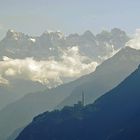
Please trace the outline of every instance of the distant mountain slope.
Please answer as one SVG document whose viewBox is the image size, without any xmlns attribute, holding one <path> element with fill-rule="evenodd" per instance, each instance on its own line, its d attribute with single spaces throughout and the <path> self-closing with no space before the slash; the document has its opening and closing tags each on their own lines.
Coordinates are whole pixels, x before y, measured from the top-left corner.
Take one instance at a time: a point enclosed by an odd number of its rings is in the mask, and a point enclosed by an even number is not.
<svg viewBox="0 0 140 140">
<path fill-rule="evenodd" d="M 94 102 L 96 103 L 84 107 L 80 104 L 73 107 L 66 107 L 60 111 L 47 112 L 40 115 L 33 120 L 21 133 L 16 140 L 47 140 L 45 139 L 52 140 L 78 140 L 76 139 L 85 140 L 91 139 L 100 140 L 139 140 L 140 138 L 139 128 L 140 120 L 140 101 L 139 103 L 140 95 L 140 85 L 139 87 L 140 79 L 140 67 L 127 78 L 118 86 Z"/>
<path fill-rule="evenodd" d="M 106 61 L 104 61 L 101 65 L 97 67 L 96 71 L 94 73 L 90 74 L 88 81 L 85 83 L 84 83 L 78 87 L 75 88 L 70 96 L 59 105 L 58 108 L 60 108 L 66 105 L 72 105 L 78 101 L 80 99 L 82 91 L 84 91 L 85 95 L 85 103 L 91 103 L 100 96 L 107 92 L 116 86 L 137 68 L 140 62 L 140 50 L 136 50 L 129 47 L 126 47 L 121 50 L 115 55 Z"/>
<path fill-rule="evenodd" d="M 1 85 L 0 88 L 0 110 L 9 104 L 10 104 L 15 101 L 21 98 L 25 95 L 29 93 L 33 93 L 39 91 L 41 91 L 47 89 L 47 86 L 40 83 L 27 80 L 19 79 L 8 79 L 10 80 L 10 84 L 8 85 Z"/>
<path fill-rule="evenodd" d="M 20 94 L 16 94 L 11 91 L 8 90 L 4 87 L 0 87 L 0 110 L 3 108 L 7 105 L 11 103 L 12 102 L 17 101 L 15 100 L 20 97 L 18 95 Z"/>
<path fill-rule="evenodd" d="M 87 77 L 85 76 L 83 77 L 70 83 L 59 86 L 50 90 L 51 89 L 44 90 L 46 91 L 38 92 L 34 93 L 25 95 L 24 97 L 9 105 L 0 111 L 0 138 L 1 140 L 5 140 L 17 129 L 27 125 L 32 119 L 32 118 L 40 113 L 45 111 L 48 110 L 52 110 L 61 102 L 67 97 L 69 96 L 69 95 L 75 87 L 87 80 Z"/>
</svg>

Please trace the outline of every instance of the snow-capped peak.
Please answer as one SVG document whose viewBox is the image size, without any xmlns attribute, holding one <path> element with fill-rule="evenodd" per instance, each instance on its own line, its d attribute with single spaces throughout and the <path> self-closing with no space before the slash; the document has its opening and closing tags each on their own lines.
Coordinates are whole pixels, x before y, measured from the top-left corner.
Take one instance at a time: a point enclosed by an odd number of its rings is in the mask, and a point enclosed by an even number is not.
<svg viewBox="0 0 140 140">
<path fill-rule="evenodd" d="M 17 32 L 12 29 L 8 30 L 8 31 L 6 35 L 7 38 L 11 38 L 15 40 L 17 40 L 23 35 L 25 34 L 18 32 Z"/>
<path fill-rule="evenodd" d="M 64 33 L 58 30 L 56 33 L 59 37 L 60 39 L 64 38 Z"/>
<path fill-rule="evenodd" d="M 8 30 L 8 31 L 12 33 L 16 32 L 12 29 Z"/>
<path fill-rule="evenodd" d="M 30 41 L 34 43 L 36 42 L 36 39 L 34 38 L 29 38 Z"/>
</svg>

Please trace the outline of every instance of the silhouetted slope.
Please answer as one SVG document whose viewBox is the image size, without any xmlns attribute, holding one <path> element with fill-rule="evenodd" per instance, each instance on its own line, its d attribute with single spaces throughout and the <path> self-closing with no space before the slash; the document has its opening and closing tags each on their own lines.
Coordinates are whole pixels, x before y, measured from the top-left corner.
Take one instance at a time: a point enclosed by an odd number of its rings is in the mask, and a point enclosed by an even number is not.
<svg viewBox="0 0 140 140">
<path fill-rule="evenodd" d="M 139 103 L 140 95 L 140 85 L 139 87 L 140 79 L 140 67 L 127 78 L 118 86 L 95 101 L 95 103 L 84 107 L 79 104 L 72 107 L 66 107 L 60 111 L 47 112 L 35 118 L 32 123 L 27 126 L 18 137 L 16 140 L 74 140 L 87 140 L 91 139 L 100 140 L 140 140 L 140 132 L 139 134 L 140 128 L 140 101 Z"/>
</svg>

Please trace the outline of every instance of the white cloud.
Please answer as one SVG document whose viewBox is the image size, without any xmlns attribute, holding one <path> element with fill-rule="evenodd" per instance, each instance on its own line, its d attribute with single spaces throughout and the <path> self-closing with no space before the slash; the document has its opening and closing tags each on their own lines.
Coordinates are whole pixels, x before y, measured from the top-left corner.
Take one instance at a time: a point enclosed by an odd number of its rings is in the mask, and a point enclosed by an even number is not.
<svg viewBox="0 0 140 140">
<path fill-rule="evenodd" d="M 132 36 L 134 37 L 126 43 L 126 46 L 128 46 L 135 49 L 140 50 L 140 29 L 136 29 L 136 33 Z"/>
<path fill-rule="evenodd" d="M 17 59 L 12 59 L 7 57 L 3 57 L 3 61 L 0 61 L 0 83 L 8 84 L 8 77 L 16 78 L 29 79 L 27 80 L 37 81 L 41 83 L 46 84 L 51 87 L 54 86 L 58 85 L 63 83 L 63 79 L 65 78 L 74 79 L 72 78 L 77 78 L 81 76 L 89 73 L 95 70 L 95 69 L 98 64 L 92 60 L 85 56 L 80 55 L 79 50 L 77 46 L 73 47 L 68 49 L 64 51 L 63 49 L 62 54 L 62 55 L 59 60 L 55 60 L 54 58 L 51 58 L 47 60 L 43 60 L 37 61 L 33 59 L 35 58 Z"/>
<path fill-rule="evenodd" d="M 104 56 L 98 56 L 98 57 L 102 62 L 110 58 L 116 54 L 118 52 L 119 52 L 120 49 L 117 49 L 115 50 L 113 45 L 107 44 L 106 45 L 106 49 L 108 49 L 108 54 Z"/>
</svg>

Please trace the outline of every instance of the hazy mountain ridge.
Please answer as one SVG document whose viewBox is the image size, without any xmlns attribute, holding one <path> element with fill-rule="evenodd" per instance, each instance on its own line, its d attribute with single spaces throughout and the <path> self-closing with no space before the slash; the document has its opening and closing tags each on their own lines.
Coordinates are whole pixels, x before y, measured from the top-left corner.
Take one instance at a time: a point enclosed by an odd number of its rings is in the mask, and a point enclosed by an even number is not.
<svg viewBox="0 0 140 140">
<path fill-rule="evenodd" d="M 120 84 L 115 88 L 101 97 L 92 104 L 84 107 L 80 104 L 78 104 L 73 107 L 66 107 L 59 111 L 47 112 L 42 114 L 37 117 L 35 117 L 33 121 L 23 130 L 16 140 L 39 140 L 37 139 L 43 140 L 47 139 L 52 140 L 54 139 L 59 140 L 78 140 L 76 139 L 85 140 L 89 139 L 104 140 L 112 140 L 116 139 L 131 140 L 133 139 L 136 140 L 140 139 L 139 128 L 138 124 L 140 124 L 139 115 L 140 117 L 140 104 L 139 100 L 140 96 L 140 88 L 139 84 L 140 80 L 140 65 L 139 68 L 134 72 Z"/>
<path fill-rule="evenodd" d="M 9 104 L 10 104 L 15 101 L 21 98 L 25 95 L 31 93 L 33 93 L 47 89 L 47 86 L 46 85 L 42 85 L 41 83 L 29 81 L 30 80 L 18 79 L 9 79 L 10 83 L 10 85 L 1 85 L 0 88 L 0 110 L 2 109 Z"/>
</svg>

